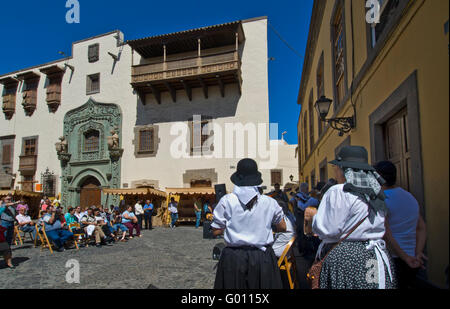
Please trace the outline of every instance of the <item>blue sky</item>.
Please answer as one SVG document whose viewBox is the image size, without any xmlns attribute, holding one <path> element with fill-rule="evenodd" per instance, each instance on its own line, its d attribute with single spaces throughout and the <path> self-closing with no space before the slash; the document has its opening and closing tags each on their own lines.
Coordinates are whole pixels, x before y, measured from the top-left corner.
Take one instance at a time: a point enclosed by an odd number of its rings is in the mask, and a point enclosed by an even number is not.
<svg viewBox="0 0 450 309">
<path fill-rule="evenodd" d="M 118 29 L 124 32 L 126 40 L 167 33 L 266 15 L 272 25 L 295 50 L 304 55 L 308 33 L 313 0 L 280 0 L 276 1 L 260 0 L 229 0 L 225 1 L 197 0 L 179 0 L 165 1 L 143 0 L 79 0 L 81 11 L 81 19 L 79 24 L 66 24 L 65 17 L 67 10 L 65 6 L 66 0 L 24 0 L 20 1 L 3 1 L 0 5 L 0 24 L 2 31 L 2 47 L 0 51 L 0 74 L 40 64 L 60 58 L 57 52 L 61 50 L 69 55 L 71 51 L 71 42 Z M 288 132 L 285 138 L 290 144 L 297 144 L 297 124 L 300 107 L 296 103 L 304 58 L 293 53 L 269 27 L 268 32 L 269 51 L 267 57 L 275 57 L 274 61 L 269 61 L 269 79 L 270 121 L 279 123 L 279 136 L 284 131 Z"/>
</svg>

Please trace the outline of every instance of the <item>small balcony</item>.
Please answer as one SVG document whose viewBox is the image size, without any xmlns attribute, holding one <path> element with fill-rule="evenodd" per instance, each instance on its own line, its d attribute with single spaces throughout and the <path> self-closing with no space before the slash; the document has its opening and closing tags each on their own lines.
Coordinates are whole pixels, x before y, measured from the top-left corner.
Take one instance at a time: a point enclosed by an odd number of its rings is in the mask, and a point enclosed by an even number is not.
<svg viewBox="0 0 450 309">
<path fill-rule="evenodd" d="M 219 86 L 223 98 L 225 95 L 225 85 L 230 84 L 237 84 L 240 92 L 241 83 L 241 62 L 238 51 L 230 51 L 178 60 L 138 65 L 132 67 L 132 86 L 143 99 L 146 93 L 152 93 L 157 101 L 161 104 L 160 93 L 167 91 L 171 94 L 173 101 L 176 102 L 176 90 L 185 90 L 189 100 L 192 100 L 192 88 L 203 88 L 205 98 L 208 98 L 208 87 L 213 86 Z"/>
<path fill-rule="evenodd" d="M 22 175 L 34 175 L 36 171 L 37 167 L 37 155 L 24 155 L 19 157 L 19 171 L 20 171 Z"/>
<path fill-rule="evenodd" d="M 6 118 L 8 120 L 12 118 L 12 116 L 15 112 L 16 95 L 14 94 L 8 94 L 4 96 L 3 97 L 3 103 L 2 108 Z"/>
</svg>

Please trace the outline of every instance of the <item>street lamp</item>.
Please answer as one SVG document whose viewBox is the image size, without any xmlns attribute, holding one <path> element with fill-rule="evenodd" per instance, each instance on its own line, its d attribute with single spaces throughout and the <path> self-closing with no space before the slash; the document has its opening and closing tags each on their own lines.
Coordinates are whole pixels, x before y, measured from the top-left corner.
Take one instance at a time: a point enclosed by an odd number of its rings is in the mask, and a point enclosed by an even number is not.
<svg viewBox="0 0 450 309">
<path fill-rule="evenodd" d="M 315 102 L 315 107 L 317 111 L 320 116 L 321 121 L 329 123 L 331 127 L 339 132 L 339 136 L 343 136 L 345 133 L 349 133 L 352 129 L 356 127 L 356 113 L 354 105 L 353 107 L 354 111 L 354 115 L 351 117 L 345 117 L 326 119 L 326 117 L 328 114 L 331 106 L 332 100 L 325 97 L 326 96 L 322 96 Z"/>
</svg>

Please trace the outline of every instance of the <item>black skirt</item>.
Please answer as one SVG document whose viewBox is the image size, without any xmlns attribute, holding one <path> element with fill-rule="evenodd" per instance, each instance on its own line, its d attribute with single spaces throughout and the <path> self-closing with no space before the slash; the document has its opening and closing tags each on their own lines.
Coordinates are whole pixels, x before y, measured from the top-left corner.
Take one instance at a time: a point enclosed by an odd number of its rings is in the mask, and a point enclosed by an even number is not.
<svg viewBox="0 0 450 309">
<path fill-rule="evenodd" d="M 214 287 L 216 289 L 283 289 L 280 273 L 277 264 L 277 259 L 271 246 L 267 247 L 266 251 L 251 247 L 226 247 L 222 252 L 218 265 Z"/>
</svg>

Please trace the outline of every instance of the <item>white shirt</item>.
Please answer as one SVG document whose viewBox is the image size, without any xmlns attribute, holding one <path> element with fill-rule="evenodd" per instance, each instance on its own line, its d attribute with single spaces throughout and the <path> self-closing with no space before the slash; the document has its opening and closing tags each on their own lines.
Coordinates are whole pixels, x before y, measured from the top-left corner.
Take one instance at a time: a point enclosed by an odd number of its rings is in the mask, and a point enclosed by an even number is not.
<svg viewBox="0 0 450 309">
<path fill-rule="evenodd" d="M 81 222 L 81 218 L 85 215 L 86 212 L 82 212 L 78 213 L 76 212 L 75 211 L 74 216 L 78 218 L 78 222 Z"/>
<path fill-rule="evenodd" d="M 137 203 L 137 205 L 136 203 L 134 207 L 135 211 L 135 214 L 138 215 L 144 214 L 144 212 L 142 206 L 142 205 Z"/>
<path fill-rule="evenodd" d="M 26 223 L 30 223 L 32 221 L 30 217 L 31 216 L 27 216 L 25 215 L 20 214 L 16 216 L 16 220 L 17 220 L 19 224 Z"/>
<path fill-rule="evenodd" d="M 174 213 L 172 214 L 177 214 L 178 212 L 177 208 L 177 204 L 176 202 L 174 203 L 170 202 L 168 208 L 169 212 Z"/>
<path fill-rule="evenodd" d="M 214 210 L 214 218 L 211 226 L 216 229 L 224 229 L 224 239 L 227 245 L 232 247 L 247 246 L 253 246 L 265 250 L 264 246 L 273 244 L 272 225 L 279 224 L 283 218 L 283 212 L 281 208 L 275 200 L 265 195 L 260 195 L 258 191 L 258 200 L 254 206 L 249 210 L 240 202 L 238 197 L 235 189 L 234 193 L 225 195 L 219 202 Z M 244 196 L 240 199 L 246 199 Z"/>
<path fill-rule="evenodd" d="M 342 238 L 361 220 L 368 214 L 368 205 L 356 196 L 348 192 L 343 191 L 343 184 L 332 186 L 326 193 L 321 202 L 317 213 L 314 217 L 312 227 L 313 233 L 317 234 L 324 243 L 336 243 Z M 375 215 L 374 221 L 371 223 L 368 217 L 347 239 L 351 241 L 370 240 L 381 240 L 385 233 L 385 214 L 380 211 Z"/>
<path fill-rule="evenodd" d="M 284 219 L 286 223 L 286 232 L 276 233 L 274 242 L 272 246 L 276 256 L 279 257 L 281 256 L 290 240 L 294 237 L 295 233 L 295 228 L 293 222 L 285 215 L 284 214 Z"/>
</svg>

